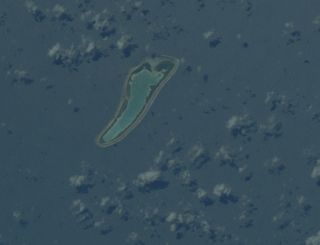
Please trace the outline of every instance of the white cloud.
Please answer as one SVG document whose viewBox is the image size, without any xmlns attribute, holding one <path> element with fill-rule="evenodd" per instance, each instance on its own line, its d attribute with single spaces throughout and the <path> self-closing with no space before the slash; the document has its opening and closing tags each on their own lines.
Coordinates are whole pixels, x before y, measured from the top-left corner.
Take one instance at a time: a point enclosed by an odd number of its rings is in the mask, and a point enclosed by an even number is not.
<svg viewBox="0 0 320 245">
<path fill-rule="evenodd" d="M 316 235 L 310 236 L 310 237 L 306 239 L 305 244 L 308 245 L 320 245 L 320 230 L 319 230 Z"/>
<path fill-rule="evenodd" d="M 139 174 L 135 182 L 138 186 L 144 186 L 149 183 L 151 183 L 155 181 L 160 178 L 161 172 L 158 170 L 149 170 L 149 171 Z"/>
</svg>

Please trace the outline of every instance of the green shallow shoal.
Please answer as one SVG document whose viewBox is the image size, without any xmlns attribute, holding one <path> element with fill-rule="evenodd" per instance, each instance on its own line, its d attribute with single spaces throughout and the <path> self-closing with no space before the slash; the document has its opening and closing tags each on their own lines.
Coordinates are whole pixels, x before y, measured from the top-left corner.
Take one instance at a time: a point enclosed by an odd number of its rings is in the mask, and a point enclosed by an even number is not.
<svg viewBox="0 0 320 245">
<path fill-rule="evenodd" d="M 101 147 L 106 147 L 114 144 L 118 142 L 128 135 L 141 121 L 147 112 L 156 97 L 166 82 L 170 79 L 177 69 L 179 64 L 179 60 L 173 57 L 167 56 L 160 56 L 144 60 L 141 64 L 131 69 L 124 84 L 122 96 L 117 110 L 113 118 L 101 132 L 96 139 L 96 143 Z"/>
</svg>

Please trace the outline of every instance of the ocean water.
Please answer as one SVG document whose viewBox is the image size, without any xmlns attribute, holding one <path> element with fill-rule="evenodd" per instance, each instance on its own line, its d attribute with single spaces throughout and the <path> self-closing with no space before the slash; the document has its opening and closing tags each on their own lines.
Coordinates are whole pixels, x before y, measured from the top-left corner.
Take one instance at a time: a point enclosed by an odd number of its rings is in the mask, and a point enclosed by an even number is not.
<svg viewBox="0 0 320 245">
<path fill-rule="evenodd" d="M 292 0 L 269 1 L 265 0 L 84 0 L 64 1 L 32 0 L 0 0 L 0 245 L 102 245 L 106 244 L 153 245 L 206 244 L 229 245 L 320 245 L 320 68 L 320 2 L 315 0 L 304 1 Z M 168 55 L 180 59 L 179 69 L 163 88 L 142 122 L 122 141 L 107 148 L 99 148 L 95 143 L 95 137 L 113 116 L 120 100 L 122 86 L 130 69 L 146 58 L 157 55 Z"/>
</svg>

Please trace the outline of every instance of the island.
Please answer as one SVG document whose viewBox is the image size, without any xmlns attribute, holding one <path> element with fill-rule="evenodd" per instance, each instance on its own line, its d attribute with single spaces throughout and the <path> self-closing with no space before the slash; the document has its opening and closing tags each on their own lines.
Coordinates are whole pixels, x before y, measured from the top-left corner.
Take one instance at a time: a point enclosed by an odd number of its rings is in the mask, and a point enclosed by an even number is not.
<svg viewBox="0 0 320 245">
<path fill-rule="evenodd" d="M 133 67 L 129 72 L 124 84 L 119 105 L 114 116 L 103 130 L 98 135 L 96 139 L 96 144 L 101 147 L 108 147 L 122 140 L 140 123 L 148 111 L 161 89 L 176 71 L 179 65 L 179 59 L 170 56 L 162 55 L 146 59 L 137 66 Z"/>
</svg>

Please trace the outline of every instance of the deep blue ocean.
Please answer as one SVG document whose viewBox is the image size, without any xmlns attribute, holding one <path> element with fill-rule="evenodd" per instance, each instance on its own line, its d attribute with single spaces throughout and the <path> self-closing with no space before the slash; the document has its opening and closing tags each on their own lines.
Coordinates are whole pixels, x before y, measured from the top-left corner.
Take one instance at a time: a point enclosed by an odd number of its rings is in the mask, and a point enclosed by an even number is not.
<svg viewBox="0 0 320 245">
<path fill-rule="evenodd" d="M 320 4 L 319 0 L 71 0 L 67 1 L 31 0 L 0 0 L 0 245 L 210 245 L 320 245 Z M 96 136 L 113 117 L 120 100 L 122 87 L 130 69 L 145 59 L 159 55 L 170 55 L 180 60 L 179 69 L 162 89 L 149 111 L 139 125 L 123 140 L 107 148 L 100 148 L 95 143 Z"/>
</svg>

